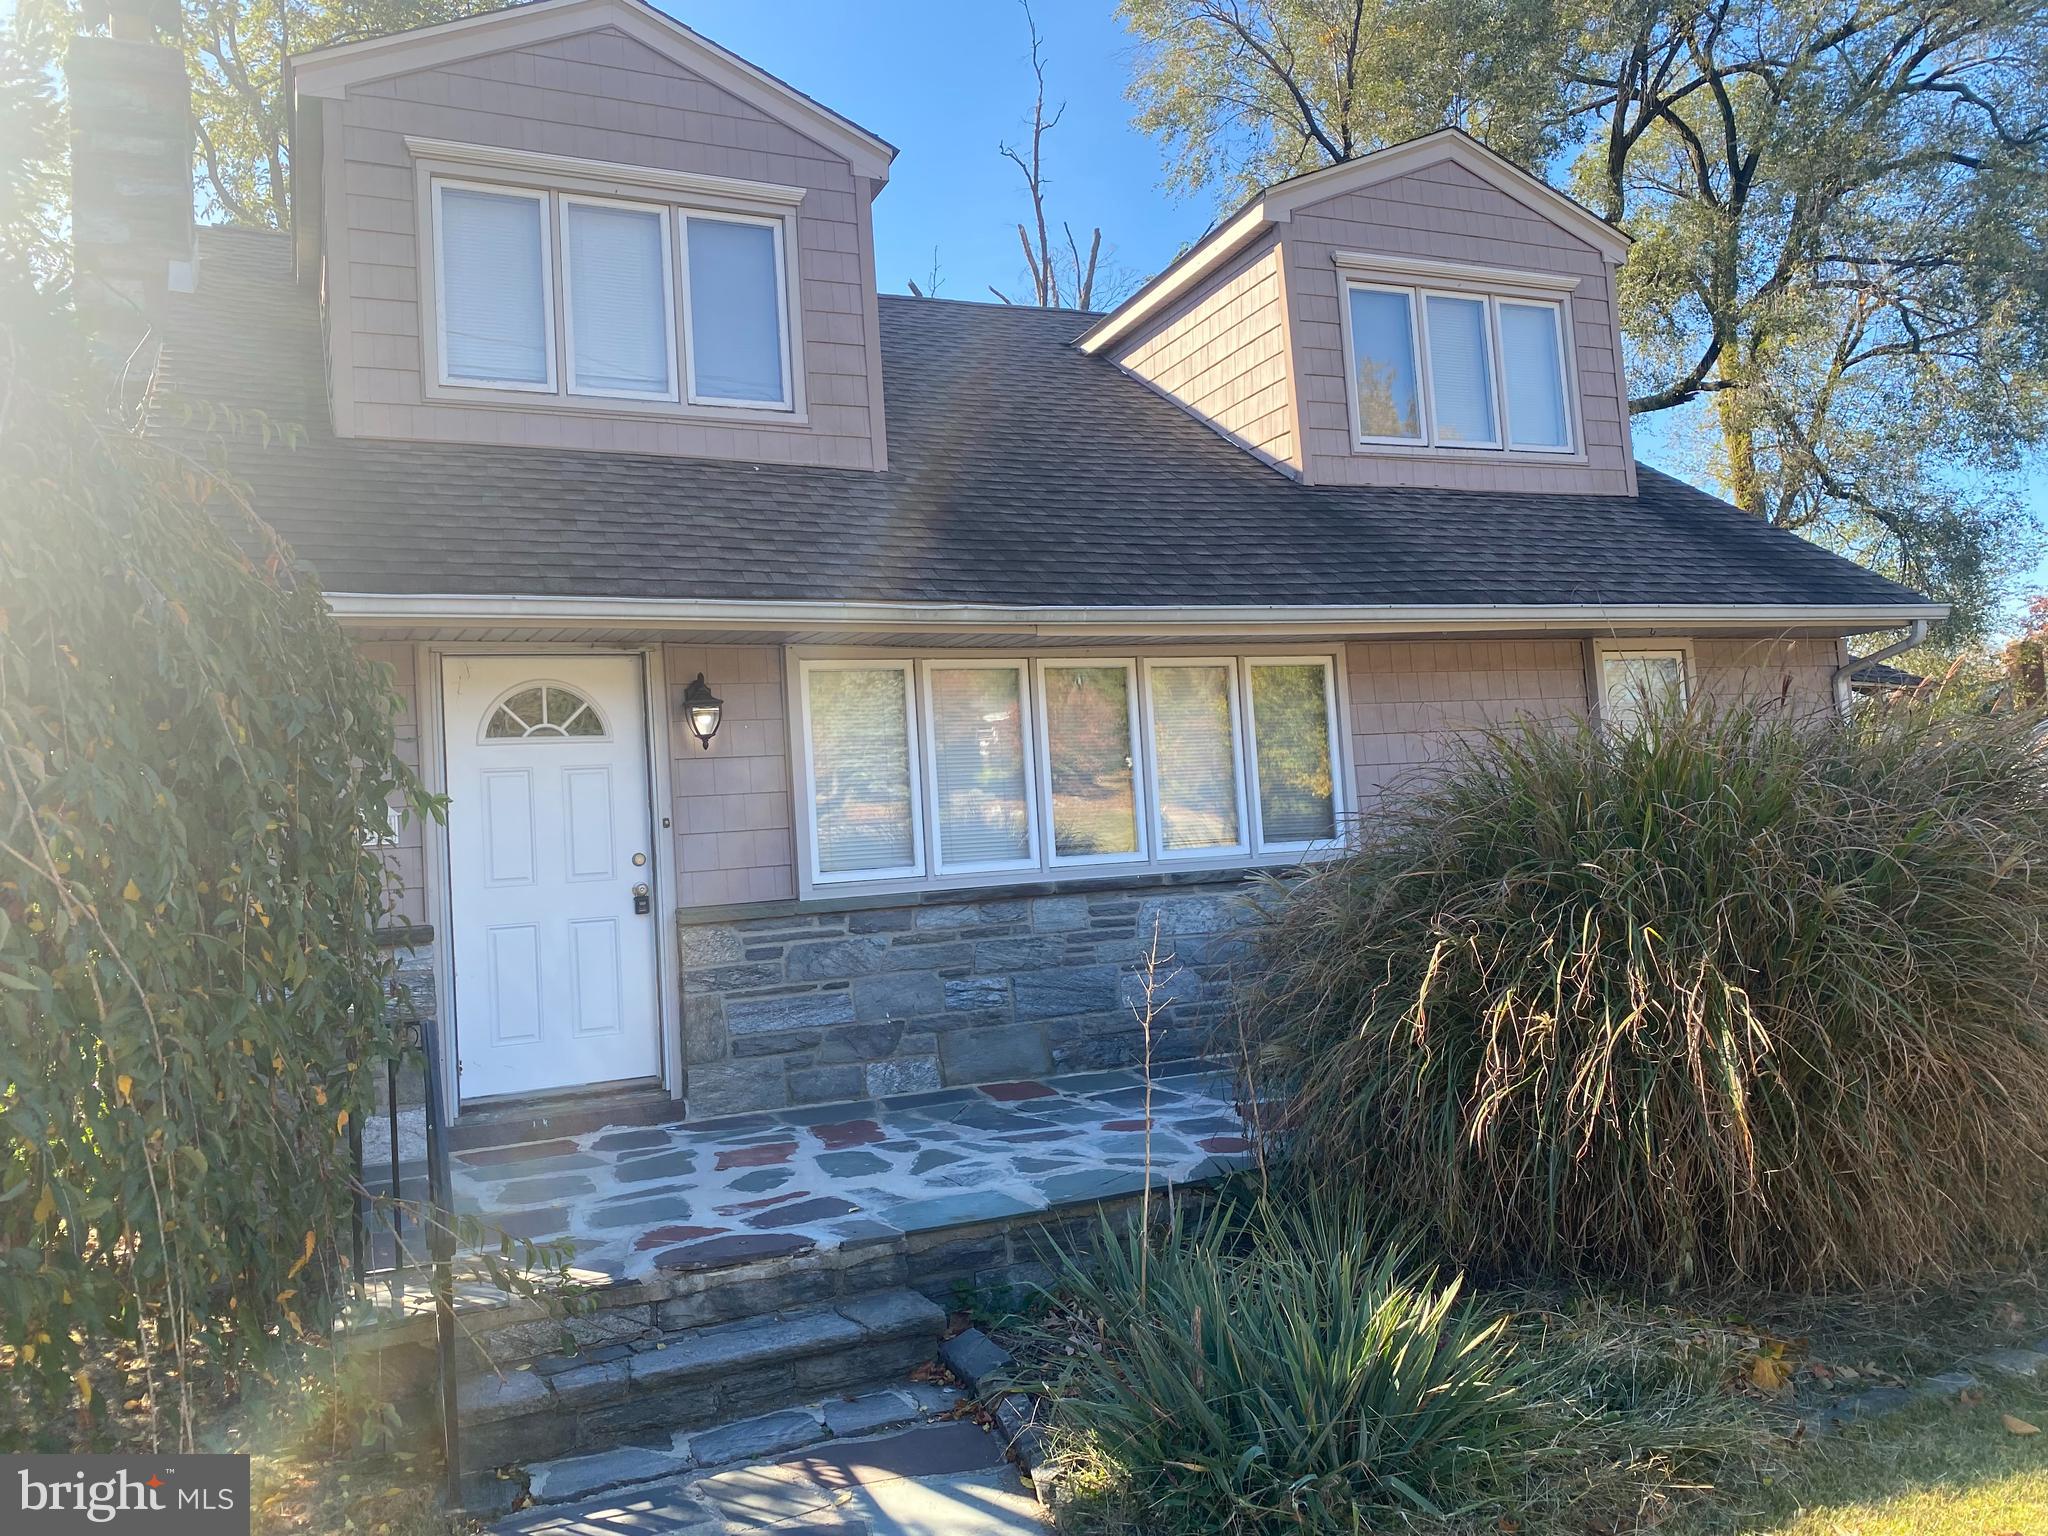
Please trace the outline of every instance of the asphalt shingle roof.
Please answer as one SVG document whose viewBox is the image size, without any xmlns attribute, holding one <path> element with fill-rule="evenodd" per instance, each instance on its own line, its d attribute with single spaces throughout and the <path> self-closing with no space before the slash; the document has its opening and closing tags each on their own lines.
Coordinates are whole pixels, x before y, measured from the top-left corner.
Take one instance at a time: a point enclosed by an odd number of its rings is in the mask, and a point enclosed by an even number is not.
<svg viewBox="0 0 2048 1536">
<path fill-rule="evenodd" d="M 174 395 L 254 407 L 305 428 L 294 450 L 231 441 L 230 463 L 252 487 L 259 508 L 334 592 L 924 602 L 1033 605 L 1902 604 L 1918 595 L 1656 471 L 1639 468 L 1639 498 L 1304 487 L 1260 463 L 1113 365 L 1069 346 L 1092 315 L 884 296 L 881 317 L 890 469 L 879 473 L 544 449 L 337 439 L 328 428 L 317 306 L 292 280 L 288 239 L 259 231 L 202 231 L 199 291 L 176 302 L 166 332 L 154 421 L 172 432 Z"/>
</svg>

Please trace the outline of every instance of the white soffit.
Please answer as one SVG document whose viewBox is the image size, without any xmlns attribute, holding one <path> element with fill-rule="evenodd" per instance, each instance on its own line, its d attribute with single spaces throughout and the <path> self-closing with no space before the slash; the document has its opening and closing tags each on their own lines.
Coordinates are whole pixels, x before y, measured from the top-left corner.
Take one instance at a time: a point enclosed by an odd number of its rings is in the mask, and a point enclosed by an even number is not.
<svg viewBox="0 0 2048 1536">
<path fill-rule="evenodd" d="M 293 95 L 338 98 L 355 85 L 603 28 L 614 28 L 806 135 L 847 160 L 854 175 L 885 183 L 896 151 L 891 144 L 640 0 L 535 0 L 526 4 L 439 24 L 312 51 L 288 61 Z"/>
</svg>

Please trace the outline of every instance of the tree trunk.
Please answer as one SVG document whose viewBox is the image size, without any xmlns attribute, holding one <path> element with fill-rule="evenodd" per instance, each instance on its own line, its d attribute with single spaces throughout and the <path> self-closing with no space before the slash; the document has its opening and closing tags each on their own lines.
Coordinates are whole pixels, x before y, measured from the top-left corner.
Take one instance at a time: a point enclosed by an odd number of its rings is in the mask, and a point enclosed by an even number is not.
<svg viewBox="0 0 2048 1536">
<path fill-rule="evenodd" d="M 1726 480 L 1730 498 L 1742 510 L 1760 518 L 1768 516 L 1764 486 L 1756 464 L 1754 430 L 1740 396 L 1742 391 L 1730 388 L 1717 393 L 1715 399 L 1724 456 Z"/>
</svg>

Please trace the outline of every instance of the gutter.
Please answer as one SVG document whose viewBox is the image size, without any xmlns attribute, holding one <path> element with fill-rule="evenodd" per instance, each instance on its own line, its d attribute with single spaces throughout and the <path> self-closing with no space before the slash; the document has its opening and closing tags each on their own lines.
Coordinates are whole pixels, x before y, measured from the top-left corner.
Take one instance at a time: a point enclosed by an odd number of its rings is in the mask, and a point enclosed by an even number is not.
<svg viewBox="0 0 2048 1536">
<path fill-rule="evenodd" d="M 1851 679 L 1855 672 L 1870 664 L 1884 661 L 1924 642 L 1933 621 L 1927 618 L 1912 619 L 1906 636 L 1870 654 L 1857 657 L 1836 669 L 1832 676 L 1832 683 L 1837 709 L 1844 717 L 1848 713 L 1852 699 Z M 1945 607 L 1941 617 L 1947 617 Z"/>
<path fill-rule="evenodd" d="M 1239 605 L 1084 606 L 797 600 L 733 600 L 470 594 L 385 594 L 337 592 L 327 598 L 336 616 L 346 621 L 483 625 L 601 624 L 652 629 L 733 628 L 767 631 L 872 631 L 880 625 L 903 631 L 993 630 L 1056 637 L 1119 631 L 1150 635 L 1429 634 L 1567 631 L 1578 634 L 1754 632 L 1793 629 L 1863 632 L 1917 625 L 1920 632 L 1949 609 L 1923 602 L 1824 606 L 1715 604 Z"/>
</svg>

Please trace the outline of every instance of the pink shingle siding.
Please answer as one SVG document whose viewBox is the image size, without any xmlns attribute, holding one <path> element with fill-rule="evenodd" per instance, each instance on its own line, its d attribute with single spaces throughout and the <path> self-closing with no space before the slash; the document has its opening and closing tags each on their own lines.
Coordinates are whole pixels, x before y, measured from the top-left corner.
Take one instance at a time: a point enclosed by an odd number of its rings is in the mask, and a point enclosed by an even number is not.
<svg viewBox="0 0 2048 1536">
<path fill-rule="evenodd" d="M 781 648 L 774 646 L 704 646 L 672 644 L 665 647 L 665 668 L 671 693 L 677 693 L 702 671 L 725 702 L 722 722 L 708 749 L 699 744 L 672 707 L 669 725 L 678 898 L 683 908 L 794 898 L 796 891 L 788 734 Z"/>
<path fill-rule="evenodd" d="M 879 337 L 872 276 L 870 188 L 846 162 L 807 137 L 614 29 L 601 29 L 357 85 L 342 100 L 325 102 L 330 370 L 338 432 L 356 435 L 731 458 L 869 469 L 880 466 Z M 406 135 L 803 187 L 806 194 L 795 218 L 807 423 L 632 414 L 614 402 L 602 409 L 450 403 L 423 387 L 421 263 L 432 259 L 419 236 L 416 179 Z"/>
<path fill-rule="evenodd" d="M 1694 646 L 1694 682 L 1702 697 L 1724 702 L 1742 698 L 1766 703 L 1783 699 L 1792 711 L 1803 714 L 1834 708 L 1832 676 L 1843 659 L 1842 642 L 1834 637 L 1768 639 L 1699 639 Z"/>
<path fill-rule="evenodd" d="M 1293 400 L 1287 360 L 1287 332 L 1279 246 L 1276 241 L 1246 257 L 1118 354 L 1119 364 L 1171 396 L 1244 447 L 1273 462 L 1298 468 Z"/>
<path fill-rule="evenodd" d="M 1555 222 L 1455 163 L 1447 160 L 1296 210 L 1282 231 L 1308 479 L 1313 483 L 1633 495 L 1635 490 L 1610 269 L 1599 252 Z M 1339 271 L 1332 258 L 1340 251 L 1497 266 L 1505 269 L 1576 275 L 1580 284 L 1569 301 L 1585 462 L 1474 451 L 1460 454 L 1378 453 L 1354 449 L 1347 395 Z"/>
<path fill-rule="evenodd" d="M 1354 786 L 1360 815 L 1369 819 L 1383 796 L 1398 792 L 1441 757 L 1447 744 L 1461 732 L 1522 717 L 1554 720 L 1584 715 L 1588 703 L 1583 641 L 1575 640 L 1460 640 L 1352 642 L 1346 650 Z"/>
</svg>

